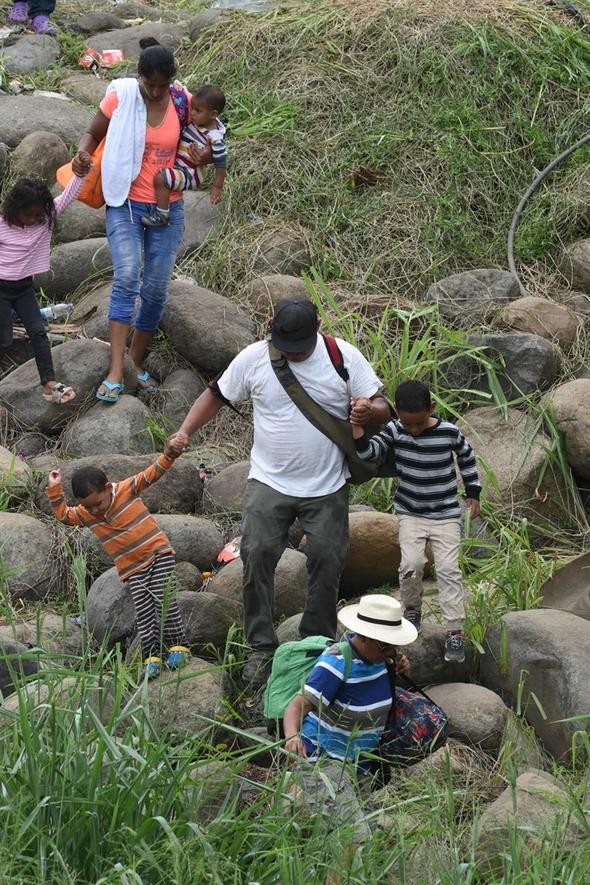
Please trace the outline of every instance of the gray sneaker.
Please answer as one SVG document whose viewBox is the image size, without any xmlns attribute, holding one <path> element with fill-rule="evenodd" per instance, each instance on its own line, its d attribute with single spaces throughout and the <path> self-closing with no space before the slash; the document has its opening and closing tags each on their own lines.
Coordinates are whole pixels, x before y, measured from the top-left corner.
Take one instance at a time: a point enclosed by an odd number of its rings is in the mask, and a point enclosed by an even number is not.
<svg viewBox="0 0 590 885">
<path fill-rule="evenodd" d="M 446 637 L 445 646 L 445 652 L 444 659 L 448 662 L 460 663 L 465 661 L 465 645 L 464 636 L 462 631 L 455 632 L 448 632 Z"/>
<path fill-rule="evenodd" d="M 242 671 L 242 680 L 254 689 L 259 688 L 266 684 L 271 671 L 273 656 L 273 652 L 259 651 L 253 651 L 248 658 Z"/>
<path fill-rule="evenodd" d="M 157 207 L 149 209 L 147 214 L 141 217 L 141 222 L 144 226 L 153 227 L 164 227 L 169 225 L 170 221 L 169 213 L 165 214 L 161 213 Z"/>
<path fill-rule="evenodd" d="M 404 613 L 404 618 L 410 622 L 416 629 L 419 635 L 421 628 L 421 611 L 414 609 L 407 609 Z"/>
</svg>

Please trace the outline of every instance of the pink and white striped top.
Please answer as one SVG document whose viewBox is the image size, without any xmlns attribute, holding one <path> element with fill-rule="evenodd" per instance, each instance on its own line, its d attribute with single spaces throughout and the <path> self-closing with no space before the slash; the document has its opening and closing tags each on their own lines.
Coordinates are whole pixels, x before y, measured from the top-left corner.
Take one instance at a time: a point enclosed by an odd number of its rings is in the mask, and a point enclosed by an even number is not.
<svg viewBox="0 0 590 885">
<path fill-rule="evenodd" d="M 8 224 L 0 215 L 0 280 L 19 280 L 35 274 L 48 271 L 50 267 L 50 245 L 52 232 L 47 221 L 33 226 L 21 227 Z M 84 178 L 73 177 L 63 191 L 54 201 L 57 216 L 62 213 L 78 196 L 84 184 Z"/>
</svg>

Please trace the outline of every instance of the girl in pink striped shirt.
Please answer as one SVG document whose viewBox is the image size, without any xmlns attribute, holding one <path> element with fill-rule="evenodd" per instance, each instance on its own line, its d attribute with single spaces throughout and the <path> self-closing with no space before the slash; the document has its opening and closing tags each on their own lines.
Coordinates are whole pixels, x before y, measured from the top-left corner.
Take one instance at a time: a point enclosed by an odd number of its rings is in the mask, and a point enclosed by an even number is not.
<svg viewBox="0 0 590 885">
<path fill-rule="evenodd" d="M 47 186 L 41 181 L 24 178 L 19 180 L 5 197 L 0 218 L 0 352 L 12 343 L 13 332 L 12 313 L 16 313 L 23 324 L 31 342 L 43 390 L 42 395 L 49 402 L 66 403 L 76 396 L 74 389 L 56 381 L 50 346 L 33 284 L 33 274 L 48 271 L 50 266 L 50 241 L 56 218 L 80 193 L 86 176 L 91 167 L 91 158 L 87 152 L 79 151 L 72 161 L 74 176 L 62 194 L 54 200 Z"/>
</svg>

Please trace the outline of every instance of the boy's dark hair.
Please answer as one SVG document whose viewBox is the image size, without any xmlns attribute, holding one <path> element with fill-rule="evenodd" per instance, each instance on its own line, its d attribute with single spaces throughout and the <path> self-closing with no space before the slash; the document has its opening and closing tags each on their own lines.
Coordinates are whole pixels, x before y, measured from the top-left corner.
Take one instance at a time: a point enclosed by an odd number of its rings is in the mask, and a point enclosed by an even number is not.
<svg viewBox="0 0 590 885">
<path fill-rule="evenodd" d="M 215 86 L 211 85 L 206 85 L 201 87 L 194 93 L 194 97 L 206 102 L 210 109 L 215 110 L 219 113 L 223 112 L 226 102 L 225 95 L 222 90 Z"/>
<path fill-rule="evenodd" d="M 412 413 L 416 413 L 425 410 L 430 410 L 432 399 L 429 387 L 424 383 L 413 380 L 409 380 L 401 383 L 397 388 L 395 394 L 395 405 L 398 411 L 403 411 Z"/>
<path fill-rule="evenodd" d="M 148 77 L 158 74 L 172 81 L 177 71 L 176 63 L 172 52 L 163 46 L 153 37 L 145 37 L 139 40 L 139 44 L 142 50 L 139 57 L 137 70 L 140 77 Z"/>
<path fill-rule="evenodd" d="M 73 474 L 71 480 L 72 491 L 75 498 L 79 500 L 87 497 L 93 492 L 98 492 L 103 491 L 108 481 L 106 474 L 98 468 L 89 466 L 76 469 Z"/>
<path fill-rule="evenodd" d="M 27 178 L 21 178 L 16 183 L 7 193 L 2 204 L 2 215 L 6 223 L 13 225 L 19 225 L 18 216 L 19 212 L 37 206 L 41 206 L 51 229 L 54 225 L 56 218 L 54 199 L 46 184 L 42 180 Z"/>
</svg>

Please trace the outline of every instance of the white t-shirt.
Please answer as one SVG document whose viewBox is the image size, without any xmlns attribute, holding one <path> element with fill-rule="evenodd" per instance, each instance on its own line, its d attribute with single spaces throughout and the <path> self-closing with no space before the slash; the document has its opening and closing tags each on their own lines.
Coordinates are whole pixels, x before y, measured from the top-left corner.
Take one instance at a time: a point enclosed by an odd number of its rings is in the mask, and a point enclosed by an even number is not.
<svg viewBox="0 0 590 885">
<path fill-rule="evenodd" d="M 230 364 L 219 380 L 219 388 L 223 396 L 233 403 L 250 397 L 253 403 L 254 421 L 254 440 L 249 477 L 264 483 L 284 494 L 297 497 L 315 497 L 330 494 L 342 487 L 349 475 L 342 450 L 309 422 L 289 397 L 277 378 L 270 362 L 267 340 L 247 346 Z M 347 420 L 351 396 L 373 397 L 383 386 L 365 357 L 353 346 L 341 339 L 337 339 L 349 377 L 346 383 L 336 372 L 322 338 L 318 335 L 317 344 L 312 354 L 303 362 L 289 362 L 291 369 L 308 394 L 325 409 L 341 419 Z"/>
</svg>

